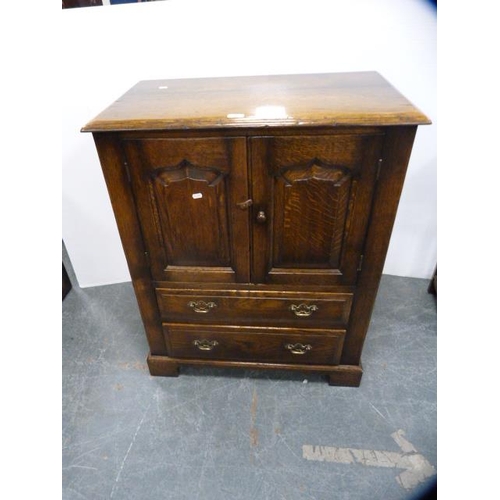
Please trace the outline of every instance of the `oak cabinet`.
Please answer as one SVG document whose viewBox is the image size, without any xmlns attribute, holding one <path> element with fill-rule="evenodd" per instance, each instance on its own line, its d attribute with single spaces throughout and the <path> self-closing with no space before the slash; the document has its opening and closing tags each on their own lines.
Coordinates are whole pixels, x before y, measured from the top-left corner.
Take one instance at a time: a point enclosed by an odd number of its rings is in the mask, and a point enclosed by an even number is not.
<svg viewBox="0 0 500 500">
<path fill-rule="evenodd" d="M 362 373 L 360 356 L 379 282 L 417 125 L 429 123 L 428 119 L 375 72 L 360 73 L 153 81 L 141 82 L 82 129 L 93 133 L 150 346 L 148 364 L 152 375 L 176 375 L 181 365 L 203 365 L 324 372 L 332 385 L 359 385 Z"/>
</svg>

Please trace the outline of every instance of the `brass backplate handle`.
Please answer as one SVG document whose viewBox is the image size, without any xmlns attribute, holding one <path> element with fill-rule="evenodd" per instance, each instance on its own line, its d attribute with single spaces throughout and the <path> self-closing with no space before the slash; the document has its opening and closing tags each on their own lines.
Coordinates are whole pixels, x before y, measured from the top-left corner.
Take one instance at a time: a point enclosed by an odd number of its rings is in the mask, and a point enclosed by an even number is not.
<svg viewBox="0 0 500 500">
<path fill-rule="evenodd" d="M 292 354 L 299 355 L 303 355 L 305 354 L 313 348 L 310 344 L 305 344 L 297 343 L 295 344 L 285 344 L 285 349 L 289 350 Z"/>
<path fill-rule="evenodd" d="M 297 316 L 302 317 L 306 317 L 310 316 L 313 312 L 318 310 L 318 306 L 314 305 L 315 304 L 311 305 L 304 304 L 296 305 L 294 304 L 290 306 L 290 310 Z"/>
<path fill-rule="evenodd" d="M 218 345 L 218 341 L 214 340 L 209 340 L 205 339 L 199 340 L 198 339 L 193 341 L 193 343 L 199 350 L 208 351 L 212 350 Z"/>
<path fill-rule="evenodd" d="M 201 301 L 192 301 L 188 302 L 188 306 L 194 310 L 194 312 L 203 314 L 207 313 L 212 309 L 218 306 L 215 302 L 207 302 L 203 301 L 199 300 Z"/>
</svg>

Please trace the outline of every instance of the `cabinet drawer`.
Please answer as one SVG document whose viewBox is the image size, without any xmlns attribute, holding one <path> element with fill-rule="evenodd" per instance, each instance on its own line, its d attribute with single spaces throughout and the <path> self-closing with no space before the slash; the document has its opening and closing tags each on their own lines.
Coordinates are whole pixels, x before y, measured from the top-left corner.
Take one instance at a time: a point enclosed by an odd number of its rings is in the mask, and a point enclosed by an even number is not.
<svg viewBox="0 0 500 500">
<path fill-rule="evenodd" d="M 315 325 L 342 326 L 347 324 L 352 302 L 352 294 L 310 293 L 280 292 L 246 291 L 236 291 L 204 290 L 194 294 L 193 291 L 157 289 L 157 295 L 159 306 L 163 319 L 174 322 L 196 321 L 198 323 L 223 324 L 227 323 L 238 324 L 267 325 L 272 324 L 296 326 L 305 325 Z"/>
<path fill-rule="evenodd" d="M 170 346 L 170 353 L 171 357 L 225 360 L 273 362 L 307 364 L 328 364 L 334 365 L 339 363 L 344 338 L 345 330 L 326 330 L 314 329 L 304 330 L 289 328 L 271 328 L 201 325 L 173 324 L 163 324 L 163 329 L 167 342 Z"/>
</svg>

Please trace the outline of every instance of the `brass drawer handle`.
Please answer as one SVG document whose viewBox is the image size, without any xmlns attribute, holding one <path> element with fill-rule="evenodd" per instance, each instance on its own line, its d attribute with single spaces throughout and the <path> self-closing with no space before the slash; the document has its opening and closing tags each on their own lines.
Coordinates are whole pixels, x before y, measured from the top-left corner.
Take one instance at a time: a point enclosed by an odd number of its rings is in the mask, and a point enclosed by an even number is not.
<svg viewBox="0 0 500 500">
<path fill-rule="evenodd" d="M 287 344 L 285 345 L 285 349 L 289 350 L 292 354 L 301 355 L 305 354 L 313 348 L 310 344 L 305 344 L 297 343 L 295 344 Z"/>
<path fill-rule="evenodd" d="M 212 309 L 218 306 L 217 305 L 217 304 L 213 302 L 197 301 L 190 301 L 187 305 L 195 311 L 193 312 L 199 313 L 203 313 L 203 314 L 207 313 Z"/>
<path fill-rule="evenodd" d="M 301 304 L 299 305 L 292 305 L 290 306 L 290 310 L 297 316 L 302 317 L 306 317 L 310 316 L 313 312 L 318 310 L 318 306 L 314 305 L 311 305 Z"/>
<path fill-rule="evenodd" d="M 208 351 L 213 350 L 218 344 L 219 343 L 215 340 L 210 340 L 205 339 L 201 340 L 194 340 L 193 343 L 199 350 Z"/>
</svg>

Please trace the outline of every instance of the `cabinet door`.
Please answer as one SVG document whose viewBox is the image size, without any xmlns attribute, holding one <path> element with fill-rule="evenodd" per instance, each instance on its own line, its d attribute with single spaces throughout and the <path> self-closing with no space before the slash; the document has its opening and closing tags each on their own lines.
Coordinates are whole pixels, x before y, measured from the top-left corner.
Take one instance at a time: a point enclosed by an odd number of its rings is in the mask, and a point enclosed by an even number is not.
<svg viewBox="0 0 500 500">
<path fill-rule="evenodd" d="M 245 138 L 145 139 L 123 140 L 123 145 L 144 239 L 148 250 L 153 279 L 161 281 L 249 282 L 249 211 L 238 208 L 237 204 L 248 199 L 246 145 Z"/>
<path fill-rule="evenodd" d="M 252 139 L 251 148 L 253 215 L 253 249 L 252 278 L 254 282 L 284 284 L 339 285 L 350 285 L 355 284 L 368 222 L 383 137 L 382 133 L 367 134 L 342 134 L 325 136 L 287 137 L 260 137 Z"/>
</svg>

